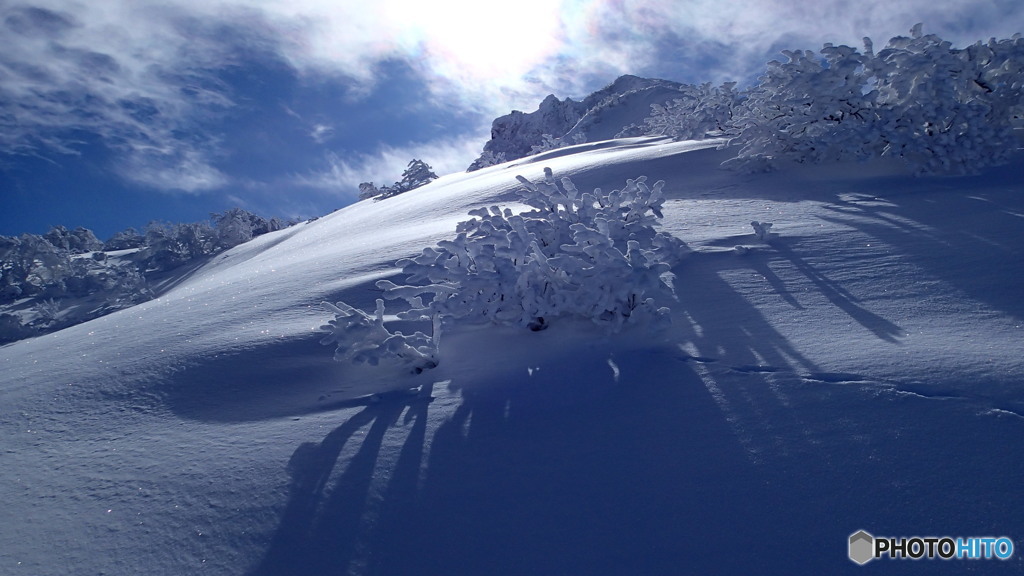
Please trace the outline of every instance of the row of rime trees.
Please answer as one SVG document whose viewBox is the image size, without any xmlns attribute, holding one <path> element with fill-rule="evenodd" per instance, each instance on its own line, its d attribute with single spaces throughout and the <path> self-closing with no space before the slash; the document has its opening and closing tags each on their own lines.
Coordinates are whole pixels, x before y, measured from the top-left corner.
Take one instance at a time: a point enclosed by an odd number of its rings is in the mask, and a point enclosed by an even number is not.
<svg viewBox="0 0 1024 576">
<path fill-rule="evenodd" d="M 371 182 L 364 182 L 359 184 L 359 200 L 372 199 L 379 200 L 394 196 L 423 186 L 438 178 L 429 165 L 419 159 L 414 159 L 408 164 L 399 181 L 390 186 L 377 187 Z"/>
<path fill-rule="evenodd" d="M 64 327 L 73 323 L 69 317 L 65 323 L 60 321 L 60 301 L 92 296 L 105 302 L 85 317 L 76 316 L 75 321 L 88 319 L 152 298 L 147 286 L 147 277 L 225 250 L 262 234 L 283 228 L 290 224 L 276 219 L 266 219 L 238 208 L 211 215 L 210 221 L 178 224 L 152 223 L 141 233 L 132 228 L 118 233 L 103 243 L 91 231 L 82 227 L 71 230 L 58 225 L 43 235 L 25 234 L 15 237 L 0 236 L 0 305 L 9 310 L 16 304 L 35 307 L 34 313 L 16 317 L 9 313 L 0 314 L 0 343 Z"/>
<path fill-rule="evenodd" d="M 1019 143 L 1013 132 L 1024 115 L 1024 40 L 1019 34 L 1009 39 L 983 41 L 959 50 L 935 35 L 922 35 L 920 23 L 911 30 L 911 37 L 894 37 L 878 52 L 866 37 L 864 50 L 827 44 L 817 53 L 804 50 L 785 51 L 788 62 L 771 61 L 757 86 L 737 91 L 733 83 L 684 87 L 683 96 L 666 105 L 655 105 L 643 126 L 628 127 L 622 135 L 659 134 L 683 139 L 728 138 L 740 150 L 731 163 L 749 171 L 769 167 L 779 158 L 803 162 L 824 162 L 885 157 L 901 158 L 922 174 L 966 173 L 1004 162 Z"/>
</svg>

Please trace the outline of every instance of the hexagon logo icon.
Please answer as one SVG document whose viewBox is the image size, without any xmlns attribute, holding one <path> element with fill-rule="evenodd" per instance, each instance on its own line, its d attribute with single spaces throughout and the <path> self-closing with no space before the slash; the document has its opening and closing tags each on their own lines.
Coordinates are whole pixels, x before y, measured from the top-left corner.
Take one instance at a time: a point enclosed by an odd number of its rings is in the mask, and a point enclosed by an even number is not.
<svg viewBox="0 0 1024 576">
<path fill-rule="evenodd" d="M 862 529 L 850 535 L 848 553 L 850 560 L 860 565 L 864 565 L 873 558 L 873 536 Z"/>
</svg>

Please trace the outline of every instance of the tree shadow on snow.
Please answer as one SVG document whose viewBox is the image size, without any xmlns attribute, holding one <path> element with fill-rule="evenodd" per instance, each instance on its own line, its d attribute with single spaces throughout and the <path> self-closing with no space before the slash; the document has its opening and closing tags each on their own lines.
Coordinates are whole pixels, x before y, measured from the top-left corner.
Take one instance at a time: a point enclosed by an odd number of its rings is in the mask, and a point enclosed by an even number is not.
<svg viewBox="0 0 1024 576">
<path fill-rule="evenodd" d="M 852 227 L 880 240 L 909 258 L 925 272 L 957 288 L 970 298 L 1012 315 L 1019 319 L 1024 319 L 1024 261 L 1024 202 L 1020 182 L 1024 181 L 1024 164 L 1019 163 L 991 170 L 980 176 L 942 179 L 925 179 L 913 193 L 891 194 L 884 188 L 871 190 L 863 195 L 852 194 L 826 206 L 834 215 L 822 216 L 824 220 Z"/>
<path fill-rule="evenodd" d="M 823 295 L 834 305 L 863 327 L 867 329 L 880 339 L 893 343 L 898 342 L 905 334 L 903 330 L 895 324 L 857 304 L 857 298 L 851 294 L 838 283 L 832 281 L 826 276 L 782 242 L 778 242 L 774 245 L 779 254 L 791 263 L 812 282 L 819 292 Z M 757 268 L 765 274 L 771 274 L 766 265 L 762 265 Z"/>
<path fill-rule="evenodd" d="M 764 261 L 729 257 L 693 262 L 702 269 L 701 282 L 678 284 L 671 341 L 662 346 L 564 343 L 556 328 L 532 335 L 529 346 L 489 330 L 447 338 L 446 349 L 476 360 L 470 366 L 449 361 L 430 373 L 439 382 L 416 397 L 398 394 L 350 410 L 351 417 L 318 442 L 299 445 L 289 462 L 288 500 L 275 534 L 253 574 L 486 575 L 568 574 L 593 575 L 862 573 L 846 556 L 846 537 L 861 528 L 888 534 L 1003 533 L 1022 518 L 1015 508 L 999 505 L 1014 494 L 1021 467 L 1020 451 L 996 440 L 1024 426 L 1006 418 L 999 427 L 973 415 L 950 418 L 951 405 L 901 397 L 881 402 L 860 386 L 846 386 L 842 375 L 826 372 L 794 347 L 751 302 L 718 273 L 738 267 L 760 268 Z M 896 331 L 882 319 L 862 313 L 849 295 L 808 264 L 784 250 L 774 257 L 793 264 L 834 304 L 883 339 Z M 943 451 L 916 452 L 952 427 L 959 431 L 950 447 L 958 456 L 955 462 L 943 462 Z M 925 561 L 899 564 L 905 573 L 960 573 L 961 565 Z M 992 566 L 1000 570 L 1019 570 L 1019 563 Z M 921 422 L 907 422 L 905 410 L 913 410 Z M 966 481 L 978 490 L 961 494 Z M 503 346 L 520 354 L 502 356 Z M 786 288 L 776 276 L 775 289 Z"/>
<path fill-rule="evenodd" d="M 773 462 L 793 434 L 777 428 L 804 426 L 753 363 L 801 362 L 806 370 L 814 366 L 753 316 L 757 311 L 734 293 L 724 295 L 724 308 L 738 311 L 737 323 L 708 324 L 698 344 L 709 353 L 725 346 L 744 346 L 748 380 L 741 385 L 721 380 L 716 360 L 683 355 L 671 347 L 569 347 L 556 357 L 540 353 L 548 344 L 540 341 L 527 366 L 495 359 L 495 369 L 478 373 L 479 381 L 458 370 L 438 368 L 438 377 L 451 377 L 432 391 L 441 402 L 396 395 L 364 408 L 317 443 L 301 444 L 289 462 L 289 498 L 275 537 L 253 575 L 375 574 L 379 575 L 660 574 L 699 573 L 770 574 L 842 566 L 846 532 L 834 538 L 838 553 L 809 561 L 799 555 L 820 513 L 804 500 L 832 496 L 816 462 L 804 467 L 796 458 Z M 699 300 L 691 306 L 690 317 L 701 322 Z M 742 325 L 752 330 L 748 339 L 736 336 Z M 481 345 L 494 350 L 499 339 Z M 488 339 L 487 335 L 471 334 L 468 339 Z"/>
<path fill-rule="evenodd" d="M 343 574 L 359 570 L 355 563 L 365 551 L 367 533 L 373 526 L 364 518 L 375 469 L 385 434 L 394 426 L 405 411 L 404 424 L 412 423 L 404 447 L 392 472 L 390 482 L 400 494 L 415 491 L 426 428 L 426 414 L 430 390 L 424 390 L 426 397 L 400 396 L 369 404 L 317 443 L 306 443 L 299 446 L 287 464 L 290 477 L 289 498 L 278 528 L 260 564 L 251 575 L 304 574 Z M 334 469 L 346 446 L 354 442 L 359 442 L 354 454 L 347 459 L 345 469 L 335 475 Z"/>
<path fill-rule="evenodd" d="M 427 403 L 387 399 L 356 414 L 317 444 L 300 445 L 290 461 L 290 497 L 276 535 L 255 574 L 497 574 L 678 574 L 681 566 L 712 566 L 730 573 L 755 573 L 752 558 L 730 552 L 736 546 L 767 553 L 770 543 L 760 537 L 771 530 L 772 516 L 785 513 L 788 496 L 761 475 L 733 434 L 698 378 L 683 367 L 677 375 L 644 374 L 653 359 L 640 353 L 614 361 L 622 374 L 617 382 L 604 358 L 581 358 L 577 365 L 546 366 L 531 375 L 524 369 L 481 386 L 461 388 L 458 406 L 430 421 Z M 371 489 L 386 430 L 402 420 L 410 423 L 398 455 L 378 490 Z M 331 474 L 343 451 L 354 452 L 341 472 Z M 368 426 L 357 447 L 347 447 Z M 708 538 L 708 534 L 731 534 L 730 539 Z M 747 526 L 739 533 L 734 530 L 740 518 Z"/>
</svg>

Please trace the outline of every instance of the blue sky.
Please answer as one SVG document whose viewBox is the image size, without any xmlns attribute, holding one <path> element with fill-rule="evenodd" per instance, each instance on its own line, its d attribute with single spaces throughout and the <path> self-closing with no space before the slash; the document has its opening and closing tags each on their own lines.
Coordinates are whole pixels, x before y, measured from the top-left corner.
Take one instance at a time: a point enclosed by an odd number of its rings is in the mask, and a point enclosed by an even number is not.
<svg viewBox="0 0 1024 576">
<path fill-rule="evenodd" d="M 493 118 L 515 109 L 532 111 L 546 94 L 579 98 L 626 73 L 692 82 L 752 79 L 781 48 L 819 48 L 825 41 L 859 46 L 861 37 L 870 36 L 879 44 L 918 23 L 958 45 L 1024 31 L 1024 5 L 1017 0 L 802 1 L 654 0 L 521 0 L 513 2 L 378 0 L 372 3 L 317 0 L 39 0 L 0 0 L 0 234 L 43 233 L 52 225 L 86 226 L 103 238 L 129 226 L 141 227 L 151 220 L 194 221 L 237 205 L 269 217 L 303 218 L 326 213 L 354 201 L 359 182 L 393 183 L 411 158 L 422 158 L 440 174 L 463 170 L 481 150 Z"/>
</svg>

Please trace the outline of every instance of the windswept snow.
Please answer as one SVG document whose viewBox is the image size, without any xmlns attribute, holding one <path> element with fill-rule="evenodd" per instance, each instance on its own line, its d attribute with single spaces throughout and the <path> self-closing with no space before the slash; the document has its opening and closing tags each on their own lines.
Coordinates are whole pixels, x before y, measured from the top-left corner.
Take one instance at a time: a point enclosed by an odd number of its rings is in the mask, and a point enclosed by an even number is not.
<svg viewBox="0 0 1024 576">
<path fill-rule="evenodd" d="M 9 574 L 804 574 L 864 571 L 847 559 L 847 537 L 860 528 L 877 535 L 1008 536 L 1024 547 L 1020 481 L 1024 476 L 1024 247 L 1024 163 L 968 178 L 914 178 L 885 163 L 788 167 L 772 174 L 740 175 L 717 168 L 730 155 L 711 140 L 699 143 L 642 138 L 586 144 L 438 180 L 390 200 L 356 204 L 312 222 L 264 235 L 217 256 L 152 301 L 53 334 L 0 347 L 0 491 L 0 573 Z M 454 330 L 441 341 L 440 366 L 423 374 L 336 363 L 317 328 L 329 318 L 319 302 L 341 300 L 369 311 L 379 294 L 373 282 L 398 274 L 394 262 L 445 239 L 473 207 L 510 204 L 516 174 L 539 180 L 546 165 L 584 190 L 619 188 L 638 175 L 667 181 L 664 227 L 694 251 L 677 267 L 671 327 L 664 335 L 629 332 L 608 336 L 584 323 L 561 322 L 538 334 L 503 327 Z M 876 561 L 899 573 L 1021 573 L 1024 548 L 1007 561 Z M 775 237 L 757 238 L 750 222 L 771 222 Z"/>
</svg>

